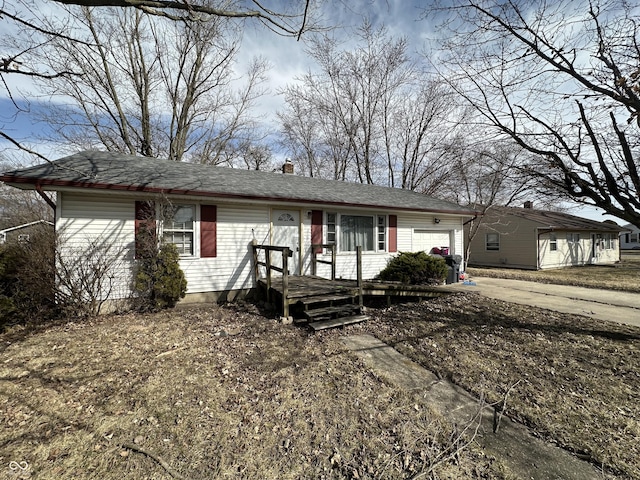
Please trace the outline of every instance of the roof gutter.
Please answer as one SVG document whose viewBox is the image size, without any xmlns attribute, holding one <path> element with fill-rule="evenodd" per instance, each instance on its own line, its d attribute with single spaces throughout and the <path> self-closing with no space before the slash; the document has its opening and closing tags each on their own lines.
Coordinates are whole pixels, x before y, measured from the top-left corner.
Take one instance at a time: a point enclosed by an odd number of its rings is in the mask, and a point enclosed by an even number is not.
<svg viewBox="0 0 640 480">
<path fill-rule="evenodd" d="M 356 208 L 375 208 L 396 211 L 413 211 L 463 216 L 478 215 L 476 211 L 459 211 L 444 209 L 422 208 L 415 208 L 398 206 L 319 200 L 314 200 L 285 197 L 264 196 L 213 192 L 207 192 L 184 189 L 170 189 L 155 187 L 124 185 L 117 185 L 104 183 L 57 180 L 40 180 L 36 182 L 33 178 L 25 177 L 18 177 L 5 175 L 0 177 L 0 181 L 14 187 L 24 189 L 26 185 L 31 185 L 43 196 L 42 187 L 90 188 L 108 191 L 144 193 L 158 195 L 173 195 L 196 196 L 208 198 L 238 199 L 252 201 L 289 202 L 295 202 L 306 205 L 325 205 Z M 55 210 L 55 205 L 51 199 L 45 200 Z"/>
</svg>

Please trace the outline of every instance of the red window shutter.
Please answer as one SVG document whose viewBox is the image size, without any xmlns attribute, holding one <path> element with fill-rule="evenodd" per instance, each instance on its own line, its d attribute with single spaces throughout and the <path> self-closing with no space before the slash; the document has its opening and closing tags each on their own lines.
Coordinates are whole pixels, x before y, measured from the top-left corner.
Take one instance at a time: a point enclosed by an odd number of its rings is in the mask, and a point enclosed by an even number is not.
<svg viewBox="0 0 640 480">
<path fill-rule="evenodd" d="M 322 244 L 323 234 L 323 210 L 313 210 L 311 217 L 311 244 Z M 322 247 L 316 247 L 313 253 L 322 253 Z"/>
<path fill-rule="evenodd" d="M 135 258 L 142 258 L 149 255 L 151 249 L 155 249 L 157 243 L 155 213 L 155 204 L 151 201 L 135 201 Z"/>
<path fill-rule="evenodd" d="M 389 215 L 388 220 L 389 220 L 388 243 L 388 248 L 389 252 L 397 252 L 397 215 Z"/>
<path fill-rule="evenodd" d="M 217 256 L 217 207 L 213 205 L 202 205 L 200 215 L 200 256 L 203 258 L 212 258 Z"/>
</svg>

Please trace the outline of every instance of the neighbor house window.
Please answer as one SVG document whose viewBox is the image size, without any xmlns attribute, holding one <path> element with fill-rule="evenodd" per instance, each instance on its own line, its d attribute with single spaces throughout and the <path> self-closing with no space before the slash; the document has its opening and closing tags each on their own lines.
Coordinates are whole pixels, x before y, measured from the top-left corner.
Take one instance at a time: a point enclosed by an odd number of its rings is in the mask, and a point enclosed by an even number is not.
<svg viewBox="0 0 640 480">
<path fill-rule="evenodd" d="M 169 205 L 163 208 L 163 241 L 167 243 L 172 243 L 176 245 L 179 254 L 185 256 L 194 255 L 194 236 L 195 214 L 195 205 Z"/>
<path fill-rule="evenodd" d="M 566 238 L 568 243 L 572 244 L 576 244 L 580 242 L 580 234 L 578 233 L 567 233 L 567 234 Z"/>
<path fill-rule="evenodd" d="M 378 251 L 384 251 L 386 247 L 386 216 L 377 216 L 378 222 L 377 229 L 378 227 L 377 235 L 378 247 Z"/>
<path fill-rule="evenodd" d="M 615 249 L 615 235 L 610 233 L 608 233 L 603 235 L 603 248 L 606 249 Z"/>
<path fill-rule="evenodd" d="M 630 243 L 637 243 L 638 241 L 638 233 L 631 233 L 630 236 Z"/>
<path fill-rule="evenodd" d="M 368 216 L 346 215 L 340 215 L 340 244 L 339 246 L 341 251 L 355 251 L 357 246 L 361 246 L 363 251 L 372 251 L 375 249 L 374 242 L 374 216 Z"/>
<path fill-rule="evenodd" d="M 557 251 L 557 238 L 556 234 L 552 233 L 550 235 L 550 240 L 549 244 L 550 248 L 550 251 Z"/>
<path fill-rule="evenodd" d="M 486 250 L 489 251 L 499 251 L 500 249 L 500 235 L 497 233 L 487 233 L 486 236 Z"/>
</svg>

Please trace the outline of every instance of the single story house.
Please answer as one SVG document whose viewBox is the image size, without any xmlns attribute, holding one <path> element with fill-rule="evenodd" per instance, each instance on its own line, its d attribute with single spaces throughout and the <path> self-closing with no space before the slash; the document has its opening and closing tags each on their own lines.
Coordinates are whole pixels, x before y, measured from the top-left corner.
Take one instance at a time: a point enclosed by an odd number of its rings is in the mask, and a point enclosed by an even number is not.
<svg viewBox="0 0 640 480">
<path fill-rule="evenodd" d="M 38 220 L 35 221 L 15 226 L 0 230 L 0 244 L 15 242 L 22 242 L 29 241 L 31 236 L 35 233 L 45 230 L 50 230 L 53 235 L 53 223 L 45 220 Z"/>
<path fill-rule="evenodd" d="M 534 209 L 531 202 L 525 202 L 525 208 L 501 207 L 492 207 L 486 211 L 473 237 L 467 237 L 470 246 L 468 263 L 471 266 L 485 266 L 527 269 L 542 269 L 593 264 L 612 264 L 620 260 L 618 234 L 625 229 L 610 221 L 600 222 L 564 213 Z"/>
<path fill-rule="evenodd" d="M 63 256 L 74 258 L 99 248 L 113 256 L 112 264 L 118 268 L 118 285 L 110 286 L 110 298 L 126 298 L 131 295 L 131 281 L 135 267 L 137 233 L 151 222 L 157 231 L 158 238 L 176 244 L 180 253 L 180 263 L 188 282 L 186 301 L 208 301 L 232 299 L 254 288 L 252 244 L 288 246 L 294 253 L 288 264 L 291 274 L 311 274 L 312 244 L 335 244 L 337 248 L 336 278 L 356 279 L 356 245 L 363 249 L 363 278 L 374 278 L 396 252 L 447 248 L 450 254 L 463 254 L 463 222 L 476 214 L 470 209 L 408 190 L 298 176 L 292 173 L 292 164 L 284 164 L 282 173 L 245 170 L 140 157 L 108 152 L 86 151 L 48 163 L 2 174 L 0 180 L 16 188 L 55 192 L 55 226 Z M 330 266 L 322 264 L 317 273 L 328 278 Z M 318 254 L 326 260 L 331 255 L 324 250 Z"/>
<path fill-rule="evenodd" d="M 627 231 L 620 233 L 620 249 L 623 250 L 640 249 L 640 228 L 636 226 L 631 224 L 627 224 L 622 227 Z"/>
</svg>

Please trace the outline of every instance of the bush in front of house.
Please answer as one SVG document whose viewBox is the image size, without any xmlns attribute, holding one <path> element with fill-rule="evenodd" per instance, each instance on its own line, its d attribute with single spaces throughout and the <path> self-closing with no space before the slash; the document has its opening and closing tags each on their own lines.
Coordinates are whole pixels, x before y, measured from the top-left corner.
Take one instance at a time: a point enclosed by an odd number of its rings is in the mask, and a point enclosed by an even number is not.
<svg viewBox="0 0 640 480">
<path fill-rule="evenodd" d="M 10 242 L 0 246 L 0 330 L 15 325 L 33 323 L 46 320 L 58 314 L 57 307 L 55 303 L 54 238 L 50 231 L 33 231 L 30 236 L 30 240 L 23 242 Z"/>
<path fill-rule="evenodd" d="M 390 259 L 386 267 L 380 273 L 378 278 L 384 281 L 396 281 L 405 284 L 417 285 L 424 284 L 440 284 L 446 279 L 448 268 L 444 259 L 438 256 L 429 256 L 423 251 L 417 252 L 402 252 Z"/>
<path fill-rule="evenodd" d="M 156 311 L 174 307 L 180 299 L 185 297 L 187 284 L 184 273 L 179 265 L 179 255 L 175 244 L 165 243 L 160 248 L 150 252 L 140 259 L 135 279 L 135 290 L 138 294 L 138 309 L 144 311 Z"/>
</svg>

